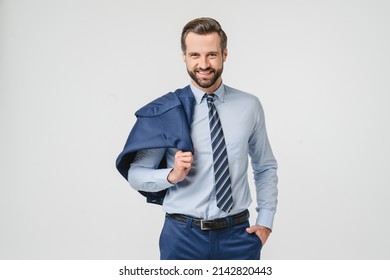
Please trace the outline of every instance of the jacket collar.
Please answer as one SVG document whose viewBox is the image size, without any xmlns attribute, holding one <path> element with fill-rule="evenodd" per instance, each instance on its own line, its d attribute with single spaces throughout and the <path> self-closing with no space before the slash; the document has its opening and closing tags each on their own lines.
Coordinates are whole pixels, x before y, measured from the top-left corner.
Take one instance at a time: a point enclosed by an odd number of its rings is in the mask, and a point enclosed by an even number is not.
<svg viewBox="0 0 390 280">
<path fill-rule="evenodd" d="M 186 87 L 180 90 L 176 90 L 175 92 L 181 103 L 183 107 L 186 117 L 189 126 L 191 126 L 193 118 L 194 105 L 195 105 L 196 100 L 194 96 L 194 94 L 190 86 L 186 86 Z"/>
</svg>

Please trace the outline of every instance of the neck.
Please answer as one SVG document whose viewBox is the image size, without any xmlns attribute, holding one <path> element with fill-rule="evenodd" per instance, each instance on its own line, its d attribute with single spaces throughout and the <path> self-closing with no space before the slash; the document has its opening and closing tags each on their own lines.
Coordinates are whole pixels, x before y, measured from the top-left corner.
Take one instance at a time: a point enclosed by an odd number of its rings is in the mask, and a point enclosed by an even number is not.
<svg viewBox="0 0 390 280">
<path fill-rule="evenodd" d="M 218 79 L 211 87 L 207 88 L 200 87 L 194 80 L 191 81 L 193 85 L 194 86 L 204 92 L 208 94 L 214 93 L 220 86 L 222 83 L 222 79 Z"/>
</svg>

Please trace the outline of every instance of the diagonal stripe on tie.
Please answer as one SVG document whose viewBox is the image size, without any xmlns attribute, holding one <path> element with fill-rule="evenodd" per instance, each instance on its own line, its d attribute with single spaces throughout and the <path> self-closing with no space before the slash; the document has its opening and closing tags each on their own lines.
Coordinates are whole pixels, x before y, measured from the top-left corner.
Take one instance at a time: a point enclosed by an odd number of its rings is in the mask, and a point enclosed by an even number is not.
<svg viewBox="0 0 390 280">
<path fill-rule="evenodd" d="M 233 205 L 232 193 L 231 188 L 231 181 L 229 171 L 228 159 L 227 154 L 226 145 L 220 120 L 216 109 L 214 103 L 214 94 L 205 94 L 207 101 L 209 109 L 209 121 L 211 141 L 213 153 L 213 159 L 215 182 L 215 186 L 217 202 L 217 206 L 221 209 L 226 212 L 230 211 Z"/>
</svg>

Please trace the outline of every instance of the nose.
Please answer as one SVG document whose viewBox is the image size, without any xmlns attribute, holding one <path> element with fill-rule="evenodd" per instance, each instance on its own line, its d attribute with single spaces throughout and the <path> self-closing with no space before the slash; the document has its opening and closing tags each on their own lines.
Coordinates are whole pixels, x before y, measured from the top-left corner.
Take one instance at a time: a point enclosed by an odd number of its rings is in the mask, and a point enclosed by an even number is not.
<svg viewBox="0 0 390 280">
<path fill-rule="evenodd" d="M 207 56 L 203 56 L 205 57 L 201 57 L 199 63 L 199 68 L 204 69 L 202 70 L 209 68 L 210 65 L 208 60 Z"/>
</svg>

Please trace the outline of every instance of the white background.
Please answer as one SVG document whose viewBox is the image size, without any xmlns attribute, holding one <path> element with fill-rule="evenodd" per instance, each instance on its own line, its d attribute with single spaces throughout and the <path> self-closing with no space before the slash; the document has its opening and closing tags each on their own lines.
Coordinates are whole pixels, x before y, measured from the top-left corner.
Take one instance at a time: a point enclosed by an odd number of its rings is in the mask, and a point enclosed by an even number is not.
<svg viewBox="0 0 390 280">
<path fill-rule="evenodd" d="M 191 19 L 202 16 L 214 17 L 221 23 L 229 38 L 229 54 L 223 77 L 226 84 L 257 95 L 263 104 L 271 144 L 279 164 L 279 205 L 272 234 L 262 253 L 264 259 L 390 259 L 389 222 L 390 168 L 390 81 L 390 2 L 385 0 L 271 1 L 236 1 L 216 0 L 180 1 L 70 0 L 56 1 L 0 0 L 0 259 L 159 259 L 158 240 L 163 220 L 161 207 L 149 204 L 131 188 L 115 169 L 115 161 L 135 120 L 134 113 L 139 107 L 167 92 L 189 84 L 189 79 L 181 58 L 180 35 L 182 27 Z"/>
</svg>

